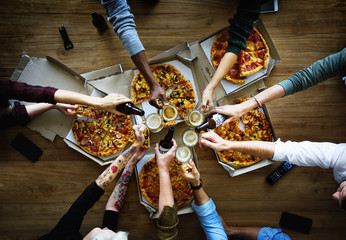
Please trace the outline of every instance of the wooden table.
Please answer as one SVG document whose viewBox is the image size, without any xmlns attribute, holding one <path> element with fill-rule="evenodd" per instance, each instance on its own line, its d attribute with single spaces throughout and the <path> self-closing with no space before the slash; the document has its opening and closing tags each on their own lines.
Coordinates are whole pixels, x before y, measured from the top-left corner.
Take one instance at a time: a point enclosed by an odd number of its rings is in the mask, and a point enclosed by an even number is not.
<svg viewBox="0 0 346 240">
<path fill-rule="evenodd" d="M 33 239 L 50 231 L 86 186 L 99 176 L 104 168 L 69 147 L 58 136 L 53 143 L 23 126 L 1 131 L 0 163 L 0 239 Z M 344 239 L 346 217 L 331 197 L 337 186 L 330 169 L 296 167 L 272 187 L 263 180 L 279 163 L 233 178 L 217 163 L 212 149 L 197 149 L 199 165 L 206 191 L 213 199 L 219 212 L 229 224 L 237 226 L 265 226 L 278 227 L 281 212 L 286 211 L 312 218 L 314 222 L 311 233 L 307 235 L 285 230 L 293 239 Z M 0 38 L 0 80 L 8 80 L 21 57 L 22 52 L 35 57 L 52 56 L 80 74 L 120 63 L 124 69 L 134 68 L 134 64 L 111 28 L 101 36 L 91 22 L 92 11 L 106 15 L 100 1 L 50 1 L 34 0 L 24 1 L 1 1 Z M 282 59 L 265 81 L 267 86 L 273 85 L 314 62 L 346 47 L 346 33 L 345 2 L 333 0 L 295 1 L 279 1 L 278 13 L 262 14 L 261 18 L 275 44 Z M 227 19 L 232 17 L 238 5 L 237 1 L 216 0 L 212 1 L 160 1 L 156 4 L 152 1 L 136 0 L 129 3 L 136 18 L 137 30 L 145 47 L 148 59 L 185 41 L 193 42 L 227 25 Z M 305 91 L 267 104 L 276 133 L 280 140 L 346 142 L 345 116 L 346 108 L 346 88 L 338 76 Z M 119 218 L 119 230 L 130 231 L 130 239 L 155 239 L 155 220 L 149 219 L 148 212 L 139 202 L 135 178 L 133 178 L 129 187 L 127 197 Z M 10 142 L 19 131 L 44 150 L 39 162 L 31 163 L 10 146 Z M 204 234 L 195 214 L 180 215 L 179 233 L 181 239 L 205 239 Z M 81 228 L 81 233 L 86 234 L 94 227 L 101 225 L 104 208 L 112 187 L 104 195 L 87 214 Z M 74 46 L 73 50 L 65 51 L 58 29 L 61 25 L 65 27 Z"/>
</svg>

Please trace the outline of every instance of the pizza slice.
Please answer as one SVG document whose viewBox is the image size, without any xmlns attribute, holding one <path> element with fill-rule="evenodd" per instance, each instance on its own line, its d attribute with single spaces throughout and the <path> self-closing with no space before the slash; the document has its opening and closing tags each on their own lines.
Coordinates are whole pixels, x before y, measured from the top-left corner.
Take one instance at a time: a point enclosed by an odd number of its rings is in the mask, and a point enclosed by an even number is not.
<svg viewBox="0 0 346 240">
<path fill-rule="evenodd" d="M 150 88 L 143 75 L 139 72 L 137 72 L 137 73 L 134 77 L 131 83 L 131 97 L 133 101 L 134 104 L 138 104 L 146 100 L 150 99 L 151 93 Z"/>
<path fill-rule="evenodd" d="M 179 116 L 183 118 L 184 118 L 185 113 L 189 110 L 194 108 L 195 104 L 195 99 L 187 98 L 186 99 L 180 98 L 172 98 L 168 100 L 168 101 L 176 107 L 178 111 Z"/>
<path fill-rule="evenodd" d="M 263 68 L 264 64 L 262 59 L 256 56 L 257 55 L 253 52 L 249 52 L 242 50 L 241 51 L 238 59 L 239 63 L 239 75 L 242 77 L 244 77 L 255 73 L 259 71 L 259 70 Z"/>
<path fill-rule="evenodd" d="M 226 80 L 231 82 L 235 84 L 244 84 L 245 82 L 244 78 L 240 76 L 239 71 L 239 64 L 237 63 L 235 63 L 232 68 L 226 75 L 224 78 Z"/>
</svg>

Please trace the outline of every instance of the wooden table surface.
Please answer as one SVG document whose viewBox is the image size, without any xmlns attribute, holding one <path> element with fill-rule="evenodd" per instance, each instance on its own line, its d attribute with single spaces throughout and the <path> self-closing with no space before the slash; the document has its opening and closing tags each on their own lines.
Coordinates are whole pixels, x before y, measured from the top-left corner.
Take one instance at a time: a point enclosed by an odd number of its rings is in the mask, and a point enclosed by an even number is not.
<svg viewBox="0 0 346 240">
<path fill-rule="evenodd" d="M 104 168 L 67 146 L 59 136 L 52 142 L 24 126 L 1 131 L 0 163 L 0 239 L 34 239 L 50 231 L 86 186 L 99 176 Z M 346 215 L 330 197 L 337 187 L 330 169 L 295 167 L 272 187 L 263 180 L 279 163 L 236 177 L 231 177 L 217 162 L 213 150 L 197 148 L 198 160 L 206 191 L 213 199 L 219 212 L 229 224 L 237 226 L 265 226 L 278 227 L 281 211 L 287 211 L 314 219 L 311 233 L 307 235 L 284 229 L 293 239 L 344 239 L 346 231 Z M 22 52 L 34 57 L 52 56 L 78 73 L 83 73 L 121 63 L 125 70 L 135 67 L 112 28 L 100 36 L 90 21 L 93 10 L 106 16 L 100 1 L 83 0 L 57 1 L 30 0 L 26 1 L 1 1 L 0 15 L 0 80 L 8 80 L 21 57 Z M 346 33 L 345 0 L 320 0 L 310 1 L 294 0 L 290 1 L 279 1 L 279 9 L 277 13 L 262 14 L 261 17 L 282 59 L 265 81 L 266 86 L 271 86 L 318 60 L 343 49 L 346 45 Z M 232 17 L 238 5 L 237 1 L 216 0 L 162 1 L 137 0 L 129 2 L 136 19 L 137 29 L 149 59 L 185 41 L 193 42 L 227 25 L 227 19 Z M 344 98 L 346 91 L 345 83 L 337 76 L 305 91 L 272 102 L 267 105 L 277 136 L 282 140 L 304 141 L 325 141 L 339 143 L 346 141 L 346 131 L 345 122 L 346 102 Z M 135 178 L 132 178 L 127 197 L 119 218 L 119 230 L 130 231 L 129 239 L 156 239 L 155 220 L 150 219 L 147 211 L 139 202 Z M 31 163 L 10 146 L 10 142 L 19 131 L 44 150 L 39 162 Z M 180 239 L 206 239 L 195 214 L 180 215 L 179 231 Z M 80 231 L 85 234 L 95 227 L 101 225 L 104 208 L 113 184 L 86 215 Z M 61 25 L 65 27 L 74 46 L 73 50 L 65 51 L 58 29 Z"/>
</svg>

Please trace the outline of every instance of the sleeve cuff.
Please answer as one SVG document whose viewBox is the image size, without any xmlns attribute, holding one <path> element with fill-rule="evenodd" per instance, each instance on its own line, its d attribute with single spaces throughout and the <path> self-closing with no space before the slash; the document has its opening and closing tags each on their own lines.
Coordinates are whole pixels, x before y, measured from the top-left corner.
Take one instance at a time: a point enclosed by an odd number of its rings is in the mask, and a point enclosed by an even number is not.
<svg viewBox="0 0 346 240">
<path fill-rule="evenodd" d="M 140 40 L 138 34 L 136 30 L 127 30 L 127 31 L 121 34 L 119 34 L 119 37 L 122 42 L 122 43 L 128 52 L 128 53 L 130 56 L 131 57 L 140 52 L 145 50 L 145 49 Z"/>
<path fill-rule="evenodd" d="M 216 207 L 214 203 L 210 197 L 209 201 L 204 204 L 199 206 L 195 204 L 195 200 L 193 203 L 192 207 L 195 211 L 198 216 L 207 216 L 213 213 L 216 209 Z"/>
</svg>

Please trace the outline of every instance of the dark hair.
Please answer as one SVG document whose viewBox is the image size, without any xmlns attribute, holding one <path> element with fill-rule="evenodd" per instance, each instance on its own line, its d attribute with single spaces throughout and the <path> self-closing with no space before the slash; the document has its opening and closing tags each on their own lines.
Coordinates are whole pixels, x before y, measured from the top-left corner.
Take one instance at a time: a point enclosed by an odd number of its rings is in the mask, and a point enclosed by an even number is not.
<svg viewBox="0 0 346 240">
<path fill-rule="evenodd" d="M 346 197 L 344 197 L 341 201 L 341 207 L 346 213 Z"/>
</svg>

